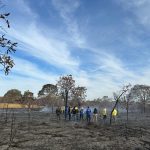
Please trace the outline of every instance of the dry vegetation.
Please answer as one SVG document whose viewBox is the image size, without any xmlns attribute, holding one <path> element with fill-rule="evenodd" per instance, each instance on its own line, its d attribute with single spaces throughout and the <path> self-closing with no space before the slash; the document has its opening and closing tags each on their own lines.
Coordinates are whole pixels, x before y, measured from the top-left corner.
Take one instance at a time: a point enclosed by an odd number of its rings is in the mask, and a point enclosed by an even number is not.
<svg viewBox="0 0 150 150">
<path fill-rule="evenodd" d="M 4 109 L 7 108 L 12 109 L 13 108 L 17 109 L 24 108 L 28 108 L 28 106 L 24 104 L 12 103 L 0 103 L 0 109 Z M 30 107 L 35 108 L 40 108 L 40 107 L 36 105 L 33 105 Z"/>
</svg>

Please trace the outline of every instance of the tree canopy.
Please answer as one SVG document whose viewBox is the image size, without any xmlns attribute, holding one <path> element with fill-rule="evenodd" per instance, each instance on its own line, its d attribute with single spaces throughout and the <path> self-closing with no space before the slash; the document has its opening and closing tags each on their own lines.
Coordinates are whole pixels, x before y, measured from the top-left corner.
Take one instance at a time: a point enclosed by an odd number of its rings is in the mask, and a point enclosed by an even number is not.
<svg viewBox="0 0 150 150">
<path fill-rule="evenodd" d="M 139 102 L 143 105 L 143 111 L 145 114 L 146 108 L 146 103 L 147 105 L 150 101 L 150 86 L 146 85 L 135 85 L 131 90 L 130 96 L 133 100 L 134 99 Z"/>
<path fill-rule="evenodd" d="M 88 90 L 84 87 L 77 86 L 79 87 L 75 87 L 72 91 L 72 102 L 75 107 L 75 105 L 79 107 L 80 107 L 83 100 L 85 99 L 86 95 L 86 90 Z"/>
<path fill-rule="evenodd" d="M 1 70 L 4 71 L 4 72 L 7 76 L 8 74 L 9 73 L 11 68 L 14 66 L 14 62 L 12 58 L 11 57 L 11 53 L 15 53 L 16 50 L 15 49 L 17 45 L 17 43 L 16 42 L 12 42 L 12 41 L 6 38 L 5 34 L 2 34 L 6 32 L 5 31 L 3 27 L 1 26 L 0 25 L 1 29 L 0 42 L 1 51 L 0 49 L 0 60 Z M 0 19 L 5 21 L 8 28 L 10 28 L 10 24 L 8 20 L 8 15 L 9 17 L 10 13 L 3 13 L 5 14 L 0 14 Z"/>
<path fill-rule="evenodd" d="M 7 91 L 3 98 L 5 102 L 12 102 L 21 101 L 22 99 L 22 95 L 20 90 L 14 89 L 10 89 L 12 90 Z"/>
<path fill-rule="evenodd" d="M 44 84 L 42 88 L 38 93 L 39 98 L 41 96 L 45 96 L 51 94 L 52 94 L 56 95 L 58 91 L 57 86 L 52 84 L 45 84 L 45 86 Z"/>
</svg>

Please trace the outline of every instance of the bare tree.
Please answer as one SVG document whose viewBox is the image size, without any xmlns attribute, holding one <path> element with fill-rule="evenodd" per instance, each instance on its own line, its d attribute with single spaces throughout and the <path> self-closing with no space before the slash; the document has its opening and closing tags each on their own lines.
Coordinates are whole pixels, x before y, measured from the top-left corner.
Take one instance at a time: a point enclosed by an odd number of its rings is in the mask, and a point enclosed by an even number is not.
<svg viewBox="0 0 150 150">
<path fill-rule="evenodd" d="M 110 114 L 110 126 L 112 123 L 112 114 L 114 110 L 118 104 L 118 102 L 119 102 L 121 97 L 130 89 L 131 85 L 131 84 L 124 86 L 120 92 L 120 94 L 118 95 L 114 95 L 116 96 L 115 99 L 116 99 L 115 104 Z"/>
<path fill-rule="evenodd" d="M 146 110 L 146 106 L 148 103 L 149 101 L 150 103 L 150 86 L 144 85 L 135 85 L 131 90 L 131 94 L 132 98 L 133 98 L 141 103 L 143 108 L 143 111 L 145 114 Z"/>
<path fill-rule="evenodd" d="M 7 103 L 4 105 L 5 109 L 5 117 L 4 120 L 6 124 L 8 120 L 8 103 Z"/>
<path fill-rule="evenodd" d="M 123 97 L 122 95 L 121 102 L 121 103 L 124 109 L 125 107 L 126 111 L 126 120 L 128 123 L 129 117 L 129 110 L 131 103 L 132 105 L 133 100 L 131 96 L 131 89 L 129 89 L 124 95 Z"/>
<path fill-rule="evenodd" d="M 86 90 L 88 90 L 84 87 L 83 87 L 77 86 L 79 87 L 75 87 L 72 91 L 72 102 L 75 107 L 75 105 L 79 107 L 80 107 L 83 101 L 84 99 L 85 101 L 86 94 Z"/>
<path fill-rule="evenodd" d="M 10 133 L 9 143 L 9 147 L 7 148 L 11 147 L 14 141 L 15 135 L 16 137 L 16 130 L 17 132 L 16 128 L 15 123 L 16 125 L 16 119 L 13 108 L 12 110 L 11 119 Z"/>
<path fill-rule="evenodd" d="M 21 102 L 20 101 L 22 100 L 22 96 L 21 91 L 20 91 L 16 89 L 12 89 L 8 91 L 4 94 L 3 98 L 3 102 L 5 103 L 4 107 L 5 113 L 5 121 L 7 124 L 9 109 L 9 103 Z"/>
<path fill-rule="evenodd" d="M 28 132 L 30 130 L 31 116 L 31 111 L 33 100 L 34 100 L 33 93 L 28 90 L 24 92 L 23 98 L 24 102 L 27 106 L 28 112 Z"/>
<path fill-rule="evenodd" d="M 71 95 L 72 90 L 75 86 L 75 81 L 72 76 L 73 75 L 66 75 L 68 76 L 64 76 L 60 77 L 59 81 L 58 81 L 57 85 L 59 89 L 59 91 L 63 98 L 65 103 L 65 120 L 67 117 L 67 113 L 68 101 L 68 97 L 70 93 Z"/>
<path fill-rule="evenodd" d="M 50 94 L 45 97 L 47 106 L 51 107 L 49 106 L 51 106 L 52 114 L 54 111 L 54 105 L 55 107 L 57 103 L 57 99 L 60 98 L 56 95 L 54 94 Z"/>
</svg>

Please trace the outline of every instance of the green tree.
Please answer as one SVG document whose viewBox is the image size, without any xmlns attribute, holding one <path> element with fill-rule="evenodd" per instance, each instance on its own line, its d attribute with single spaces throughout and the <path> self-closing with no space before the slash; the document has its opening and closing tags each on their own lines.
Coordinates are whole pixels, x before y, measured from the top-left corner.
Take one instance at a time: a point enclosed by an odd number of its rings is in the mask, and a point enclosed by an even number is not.
<svg viewBox="0 0 150 150">
<path fill-rule="evenodd" d="M 52 114 L 53 112 L 54 105 L 55 106 L 58 104 L 59 98 L 57 94 L 58 94 L 58 89 L 56 85 L 50 84 L 47 84 L 43 85 L 42 89 L 38 92 L 38 96 L 41 100 L 43 104 L 49 107 L 50 105 L 52 108 Z"/>
<path fill-rule="evenodd" d="M 28 109 L 31 109 L 31 106 L 34 99 L 34 94 L 28 90 L 24 92 L 23 99 L 24 103 L 28 106 Z"/>
<path fill-rule="evenodd" d="M 45 84 L 45 86 L 44 84 L 42 88 L 38 93 L 38 97 L 39 97 L 51 94 L 57 95 L 58 90 L 56 85 L 50 84 Z"/>
<path fill-rule="evenodd" d="M 20 91 L 16 89 L 12 89 L 8 91 L 7 91 L 3 98 L 4 101 L 7 102 L 18 102 L 22 101 L 22 96 L 21 91 Z"/>
</svg>

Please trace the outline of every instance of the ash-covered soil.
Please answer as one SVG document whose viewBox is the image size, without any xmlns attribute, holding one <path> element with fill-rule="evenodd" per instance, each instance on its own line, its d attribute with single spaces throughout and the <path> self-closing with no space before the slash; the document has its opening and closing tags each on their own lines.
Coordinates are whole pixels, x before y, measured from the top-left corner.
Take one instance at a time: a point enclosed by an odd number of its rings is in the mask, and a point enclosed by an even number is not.
<svg viewBox="0 0 150 150">
<path fill-rule="evenodd" d="M 57 121 L 55 114 L 51 114 L 38 112 L 32 112 L 30 122 L 29 122 L 28 118 L 28 114 L 24 112 L 14 113 L 14 121 L 12 121 L 11 112 L 8 116 L 8 120 L 7 124 L 4 119 L 5 119 L 5 114 L 1 114 L 0 125 L 0 150 L 8 150 L 6 149 L 13 150 L 146 150 L 150 149 L 150 114 L 143 115 L 139 114 L 130 114 L 129 123 L 126 125 L 125 114 L 118 117 L 117 121 L 110 126 L 108 119 L 105 125 L 99 117 L 99 121 L 96 125 L 95 123 L 87 124 L 86 121 L 81 122 L 77 121 L 76 122 L 72 121 L 65 121 L 63 118 L 61 121 Z"/>
</svg>

